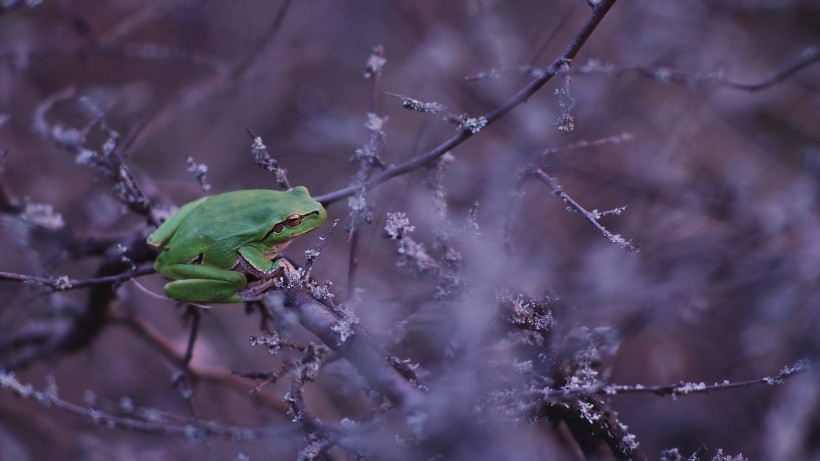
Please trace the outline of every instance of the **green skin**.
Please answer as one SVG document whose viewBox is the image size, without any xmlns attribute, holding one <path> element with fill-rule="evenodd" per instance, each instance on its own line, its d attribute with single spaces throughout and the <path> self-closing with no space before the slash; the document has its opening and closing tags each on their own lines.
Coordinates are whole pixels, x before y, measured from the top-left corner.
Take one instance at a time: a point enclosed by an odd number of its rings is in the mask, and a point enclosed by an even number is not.
<svg viewBox="0 0 820 461">
<path fill-rule="evenodd" d="M 261 190 L 242 190 L 201 198 L 183 206 L 148 237 L 148 244 L 161 249 L 154 266 L 160 274 L 172 280 L 164 286 L 165 294 L 176 300 L 198 303 L 232 303 L 241 301 L 240 292 L 247 287 L 246 273 L 261 279 L 268 279 L 284 265 L 279 252 L 295 237 L 319 227 L 327 217 L 326 211 L 321 204 L 313 199 L 305 187 L 300 186 L 287 191 Z"/>
</svg>

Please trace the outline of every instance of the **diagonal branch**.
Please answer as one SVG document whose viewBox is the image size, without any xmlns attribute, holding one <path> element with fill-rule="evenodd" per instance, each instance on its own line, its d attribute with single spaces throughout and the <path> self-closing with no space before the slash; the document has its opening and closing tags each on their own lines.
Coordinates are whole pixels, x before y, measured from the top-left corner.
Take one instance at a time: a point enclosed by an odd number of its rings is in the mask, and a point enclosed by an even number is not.
<svg viewBox="0 0 820 461">
<path fill-rule="evenodd" d="M 638 250 L 631 241 L 626 240 L 620 234 L 614 234 L 604 227 L 597 219 L 602 215 L 599 213 L 591 212 L 587 210 L 564 191 L 555 179 L 539 168 L 531 174 L 543 182 L 551 189 L 552 193 L 566 203 L 569 210 L 576 212 L 580 214 L 597 229 L 599 233 L 612 243 L 632 254 L 637 253 Z"/>
<path fill-rule="evenodd" d="M 411 410 L 419 406 L 423 398 L 423 393 L 394 368 L 387 355 L 367 333 L 364 329 L 356 325 L 350 326 L 351 334 L 344 336 L 339 329 L 341 319 L 327 307 L 311 296 L 305 288 L 296 283 L 291 282 L 285 290 L 284 306 L 296 312 L 302 325 L 329 347 L 341 355 L 357 368 L 359 372 L 368 382 L 391 400 L 396 406 L 400 406 L 407 410 Z"/>
<path fill-rule="evenodd" d="M 561 55 L 540 74 L 525 87 L 500 106 L 478 119 L 483 121 L 481 128 L 488 126 L 498 120 L 513 109 L 526 101 L 560 71 L 562 65 L 571 62 L 617 0 L 602 0 L 593 6 L 592 14 Z M 431 150 L 417 157 L 399 165 L 392 166 L 362 184 L 347 187 L 330 193 L 315 197 L 317 201 L 327 205 L 353 195 L 361 188 L 370 189 L 390 179 L 407 173 L 432 162 L 477 133 L 480 129 L 462 129 L 459 133 L 444 142 Z"/>
</svg>

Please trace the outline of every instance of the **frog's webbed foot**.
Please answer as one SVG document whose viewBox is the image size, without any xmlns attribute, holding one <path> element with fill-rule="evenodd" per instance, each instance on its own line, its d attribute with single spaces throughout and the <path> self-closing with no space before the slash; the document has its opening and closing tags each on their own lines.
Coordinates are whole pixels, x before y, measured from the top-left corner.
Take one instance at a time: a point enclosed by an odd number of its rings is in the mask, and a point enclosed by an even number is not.
<svg viewBox="0 0 820 461">
<path fill-rule="evenodd" d="M 285 265 L 293 269 L 293 265 L 286 258 L 278 257 L 272 261 L 264 260 L 267 265 L 263 264 L 255 264 L 250 260 L 241 252 L 237 252 L 238 260 L 233 270 L 250 276 L 260 280 L 268 280 L 274 278 L 281 277 L 284 273 Z"/>
<path fill-rule="evenodd" d="M 241 257 L 235 270 L 250 276 L 252 280 L 248 284 L 245 289 L 237 293 L 242 301 L 257 301 L 263 298 L 267 291 L 281 283 L 286 270 L 294 270 L 293 265 L 284 258 L 275 260 L 275 268 L 269 272 L 260 271 Z"/>
<path fill-rule="evenodd" d="M 259 280 L 249 283 L 246 288 L 238 293 L 240 300 L 245 302 L 252 301 L 258 301 L 264 298 L 265 293 L 272 288 L 274 288 L 281 279 L 280 277 L 272 277 L 265 280 Z"/>
</svg>

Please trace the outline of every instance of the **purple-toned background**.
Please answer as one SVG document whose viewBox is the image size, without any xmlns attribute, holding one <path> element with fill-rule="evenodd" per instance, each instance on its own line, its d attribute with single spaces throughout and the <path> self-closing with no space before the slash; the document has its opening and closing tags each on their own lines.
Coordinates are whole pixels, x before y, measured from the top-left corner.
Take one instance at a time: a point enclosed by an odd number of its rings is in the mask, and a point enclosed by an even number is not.
<svg viewBox="0 0 820 461">
<path fill-rule="evenodd" d="M 617 2 L 576 58 L 574 68 L 613 66 L 608 73 L 571 76 L 570 91 L 575 129 L 569 134 L 558 129 L 563 79 L 553 79 L 529 101 L 454 149 L 442 182 L 449 206 L 448 223 L 435 214 L 424 168 L 392 179 L 369 193 L 375 223 L 362 226 L 359 243 L 358 302 L 350 305 L 364 326 L 401 358 L 411 358 L 432 381 L 453 372 L 444 351 L 455 342 L 481 342 L 494 305 L 477 301 L 502 288 L 526 290 L 537 297 L 549 290 L 569 306 L 563 321 L 588 328 L 609 328 L 621 347 L 601 364 L 611 382 L 647 385 L 751 379 L 773 374 L 802 357 L 817 357 L 820 344 L 820 67 L 817 63 L 757 92 L 718 85 L 665 82 L 665 68 L 700 77 L 715 73 L 742 84 L 760 82 L 798 60 L 807 48 L 820 46 L 820 8 L 815 1 L 625 1 Z M 351 184 L 357 168 L 349 157 L 367 142 L 372 83 L 362 76 L 372 48 L 382 44 L 386 62 L 377 92 L 377 113 L 387 118 L 382 160 L 395 165 L 432 148 L 457 133 L 457 127 L 431 114 L 407 111 L 391 93 L 446 105 L 452 113 L 476 116 L 489 112 L 526 84 L 529 78 L 513 71 L 493 80 L 465 81 L 464 77 L 495 68 L 547 65 L 559 55 L 590 14 L 584 1 L 295 1 L 280 19 L 282 1 L 45 1 L 34 7 L 22 5 L 0 13 L 0 146 L 6 153 L 1 180 L 16 195 L 52 205 L 75 232 L 99 235 L 147 228 L 110 196 L 106 182 L 31 128 L 36 108 L 49 96 L 72 86 L 77 92 L 47 113 L 48 121 L 79 129 L 91 120 L 89 106 L 105 113 L 108 125 L 126 138 L 140 130 L 127 152 L 129 165 L 151 198 L 181 204 L 199 196 L 199 185 L 187 171 L 187 156 L 207 165 L 213 192 L 275 186 L 270 176 L 254 165 L 245 126 L 262 137 L 291 180 L 321 195 Z M 807 373 L 776 387 L 762 386 L 673 399 L 647 395 L 615 396 L 612 402 L 650 460 L 672 446 L 687 455 L 702 446 L 766 460 L 820 456 L 820 395 L 815 374 Z M 292 459 L 305 444 L 300 434 L 276 441 L 188 443 L 180 439 L 108 430 L 2 392 L 0 396 L 0 460 L 73 459 L 234 459 L 240 451 L 255 459 Z M 83 405 L 90 393 L 116 407 L 124 396 L 139 405 L 190 417 L 192 411 L 169 382 L 177 369 L 131 331 L 112 324 L 87 350 L 39 362 L 17 374 L 40 389 L 52 374 L 63 398 Z M 396 265 L 395 243 L 383 237 L 386 212 L 405 211 L 416 229 L 413 236 L 436 255 L 436 235 L 449 234 L 473 293 L 454 303 L 432 299 L 433 282 Z M 220 306 L 204 315 L 193 364 L 216 373 L 276 369 L 281 359 L 248 344 L 259 322 L 237 306 Z M 624 134 L 631 140 L 583 149 L 559 150 L 548 159 L 546 170 L 588 211 L 628 207 L 622 215 L 603 217 L 601 223 L 641 248 L 633 256 L 609 242 L 537 180 L 527 182 L 519 199 L 513 196 L 518 176 L 543 149 Z M 65 259 L 49 241 L 20 242 L 18 228 L 0 216 L 0 271 L 92 278 L 97 261 Z M 290 417 L 242 391 L 203 381 L 194 396 L 199 418 L 250 427 L 288 427 Z M 344 394 L 358 392 L 356 376 L 342 360 L 326 366 L 317 384 L 308 387 L 308 407 L 328 421 L 364 417 L 365 406 Z M 498 421 L 509 459 L 555 459 L 565 452 L 549 422 Z M 188 339 L 178 309 L 125 284 L 117 310 L 137 313 L 181 353 Z M 18 283 L 0 282 L 0 337 L 9 337 L 29 322 L 50 316 L 51 303 Z M 315 265 L 314 277 L 332 282 L 339 300 L 347 298 L 348 238 L 339 228 Z M 302 236 L 287 252 L 298 262 L 326 230 Z M 478 201 L 479 238 L 466 231 L 467 210 Z M 329 218 L 346 223 L 349 208 L 343 200 L 328 207 Z M 266 398 L 280 403 L 288 383 L 265 388 Z M 656 67 L 655 78 L 625 70 L 634 65 Z M 140 279 L 152 291 L 161 292 L 162 280 L 156 275 Z M 512 207 L 512 230 L 507 253 L 503 228 Z M 479 352 L 458 367 L 486 366 Z M 85 290 L 59 294 L 82 303 Z M 105 137 L 95 133 L 88 144 L 97 148 Z"/>
</svg>

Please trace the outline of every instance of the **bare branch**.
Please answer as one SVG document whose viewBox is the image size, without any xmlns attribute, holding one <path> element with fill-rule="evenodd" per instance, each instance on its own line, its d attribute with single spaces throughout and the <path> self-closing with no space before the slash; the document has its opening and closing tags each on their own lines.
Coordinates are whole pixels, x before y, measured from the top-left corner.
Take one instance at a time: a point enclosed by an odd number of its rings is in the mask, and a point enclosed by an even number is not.
<svg viewBox="0 0 820 461">
<path fill-rule="evenodd" d="M 301 432 L 302 429 L 297 426 L 287 426 L 275 429 L 246 427 L 226 426 L 214 421 L 210 422 L 191 423 L 182 425 L 171 422 L 172 419 L 180 420 L 184 418 L 167 415 L 155 410 L 143 411 L 144 418 L 115 415 L 91 408 L 78 405 L 64 400 L 57 395 L 55 390 L 36 391 L 30 384 L 22 384 L 13 373 L 0 370 L 0 390 L 12 393 L 20 398 L 38 403 L 47 407 L 53 407 L 87 420 L 91 423 L 110 429 L 116 429 L 148 434 L 182 437 L 192 442 L 200 441 L 213 437 L 231 440 L 273 439 Z"/>
<path fill-rule="evenodd" d="M 632 254 L 637 253 L 638 249 L 629 241 L 617 234 L 613 234 L 604 227 L 598 220 L 602 215 L 602 213 L 592 212 L 588 211 L 564 191 L 554 178 L 550 176 L 540 168 L 534 170 L 531 174 L 539 179 L 547 185 L 553 193 L 567 204 L 569 210 L 580 214 L 597 229 L 599 233 L 612 243 Z"/>
<path fill-rule="evenodd" d="M 613 64 L 606 64 L 594 59 L 589 60 L 584 64 L 561 70 L 561 73 L 567 73 L 573 75 L 600 75 L 617 77 L 624 74 L 635 73 L 645 77 L 665 83 L 674 83 L 686 85 L 690 87 L 725 87 L 737 90 L 755 92 L 769 88 L 786 80 L 802 70 L 820 61 L 820 43 L 804 49 L 796 59 L 790 64 L 757 82 L 748 83 L 739 81 L 726 76 L 720 71 L 702 75 L 694 74 L 677 70 L 667 67 L 658 67 L 638 65 L 628 66 L 620 66 Z M 542 76 L 543 70 L 534 66 L 525 65 L 514 68 L 495 68 L 465 77 L 465 81 L 474 81 L 499 78 L 506 74 L 524 74 L 536 78 Z"/>
<path fill-rule="evenodd" d="M 129 272 L 108 276 L 86 279 L 72 279 L 67 276 L 36 276 L 4 272 L 0 272 L 0 280 L 4 280 L 21 282 L 33 286 L 43 286 L 48 287 L 54 292 L 71 290 L 90 287 L 96 285 L 101 285 L 120 284 L 130 279 L 150 274 L 155 273 L 153 266 L 144 266 Z"/>
<path fill-rule="evenodd" d="M 637 385 L 623 385 L 599 383 L 588 386 L 569 387 L 562 389 L 545 389 L 532 393 L 550 402 L 566 402 L 597 395 L 602 396 L 612 396 L 626 394 L 651 394 L 676 397 L 694 394 L 707 394 L 720 391 L 725 391 L 761 385 L 780 385 L 786 379 L 809 370 L 815 366 L 812 362 L 804 359 L 780 370 L 778 374 L 750 380 L 733 382 L 726 380 L 720 383 L 706 384 L 702 382 L 681 382 L 674 384 L 657 386 Z"/>
<path fill-rule="evenodd" d="M 564 63 L 571 62 L 617 0 L 602 0 L 593 9 L 591 16 L 559 57 L 549 66 L 544 69 L 543 75 L 535 78 L 526 86 L 499 107 L 476 120 L 483 119 L 482 128 L 490 125 L 519 105 L 525 102 L 555 75 L 557 74 Z M 457 134 L 426 153 L 399 165 L 389 167 L 385 171 L 369 180 L 362 185 L 351 186 L 314 198 L 324 204 L 329 204 L 353 195 L 362 187 L 370 189 L 388 180 L 412 171 L 433 161 L 451 150 L 478 132 L 474 127 L 474 123 Z"/>
<path fill-rule="evenodd" d="M 278 160 L 270 156 L 268 150 L 261 137 L 256 135 L 246 126 L 246 130 L 252 141 L 251 148 L 251 152 L 258 166 L 263 169 L 272 173 L 277 183 L 282 190 L 290 190 L 292 187 L 287 178 L 287 170 L 280 167 Z"/>
</svg>

